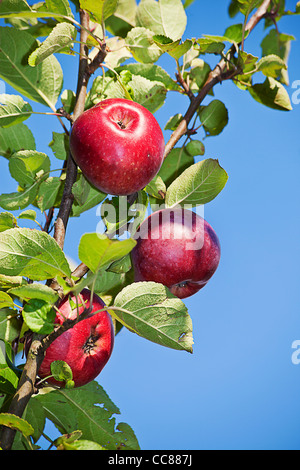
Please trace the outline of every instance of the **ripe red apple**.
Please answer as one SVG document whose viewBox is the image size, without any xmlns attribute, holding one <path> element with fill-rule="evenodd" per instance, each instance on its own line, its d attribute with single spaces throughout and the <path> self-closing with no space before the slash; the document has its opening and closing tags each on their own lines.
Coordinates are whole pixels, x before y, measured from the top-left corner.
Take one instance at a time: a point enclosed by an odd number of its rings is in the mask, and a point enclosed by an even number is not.
<svg viewBox="0 0 300 470">
<path fill-rule="evenodd" d="M 124 99 L 105 99 L 78 117 L 74 123 L 70 137 L 70 147 L 73 158 L 87 179 L 100 191 L 114 195 L 128 195 L 144 188 L 158 172 L 163 162 L 164 146 L 164 139 L 160 126 L 152 113 L 138 103 Z"/>
<path fill-rule="evenodd" d="M 181 208 L 174 209 L 163 209 L 153 213 L 142 223 L 138 232 L 135 236 L 137 243 L 131 254 L 135 273 L 135 281 L 152 281 L 160 283 L 168 287 L 173 294 L 180 298 L 185 298 L 198 292 L 208 281 L 217 269 L 220 258 L 220 245 L 217 235 L 210 225 L 201 217 L 192 211 Z"/>
<path fill-rule="evenodd" d="M 104 311 L 92 314 L 106 306 L 100 297 L 94 293 L 91 312 L 86 319 L 79 322 L 72 328 L 66 331 L 53 341 L 47 349 L 44 359 L 39 370 L 39 376 L 42 378 L 48 377 L 51 373 L 51 362 L 59 360 L 65 361 L 72 368 L 73 378 L 76 387 L 82 386 L 96 378 L 103 368 L 109 359 L 113 348 L 114 340 L 114 331 L 112 321 L 108 312 Z M 73 319 L 77 317 L 76 298 L 72 294 L 70 303 L 68 296 L 61 302 L 58 308 L 61 313 L 57 313 L 55 323 L 62 324 L 65 319 Z M 79 305 L 79 315 L 86 309 L 90 307 L 90 291 L 87 289 L 83 289 L 78 297 Z M 53 377 L 48 379 L 48 382 L 55 385 L 64 386 L 63 382 L 56 381 Z"/>
</svg>

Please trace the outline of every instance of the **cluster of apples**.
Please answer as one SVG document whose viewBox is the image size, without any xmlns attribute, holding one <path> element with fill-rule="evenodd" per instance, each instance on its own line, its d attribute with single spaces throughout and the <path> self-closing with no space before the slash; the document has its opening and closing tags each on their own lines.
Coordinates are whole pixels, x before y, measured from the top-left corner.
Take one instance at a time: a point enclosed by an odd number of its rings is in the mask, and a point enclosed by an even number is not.
<svg viewBox="0 0 300 470">
<path fill-rule="evenodd" d="M 130 195 L 144 188 L 158 172 L 162 164 L 164 156 L 164 138 L 160 127 L 152 113 L 138 103 L 124 99 L 106 99 L 80 115 L 74 123 L 70 137 L 70 149 L 73 158 L 91 184 L 101 191 L 113 195 L 121 196 Z M 135 273 L 135 281 L 153 281 L 164 284 L 172 293 L 180 298 L 185 298 L 198 292 L 208 281 L 216 270 L 220 259 L 220 246 L 218 238 L 211 226 L 202 218 L 194 212 L 181 208 L 159 210 L 148 217 L 141 225 L 136 235 L 137 243 L 132 252 L 132 261 Z M 92 380 L 99 374 L 111 355 L 114 335 L 111 319 L 108 311 L 92 314 L 104 307 L 104 302 L 95 294 L 92 300 L 92 310 L 88 318 L 80 322 L 57 338 L 48 348 L 39 373 L 42 378 L 51 375 L 50 368 L 52 361 L 62 360 L 68 363 L 72 369 L 75 386 L 81 386 Z M 71 309 L 69 299 L 64 299 L 59 307 L 61 314 L 57 313 L 56 322 L 61 323 L 67 318 L 76 318 L 77 308 Z M 81 293 L 85 305 L 80 307 L 79 313 L 91 305 L 90 292 L 85 288 Z M 58 385 L 58 382 L 51 378 L 47 381 Z"/>
</svg>

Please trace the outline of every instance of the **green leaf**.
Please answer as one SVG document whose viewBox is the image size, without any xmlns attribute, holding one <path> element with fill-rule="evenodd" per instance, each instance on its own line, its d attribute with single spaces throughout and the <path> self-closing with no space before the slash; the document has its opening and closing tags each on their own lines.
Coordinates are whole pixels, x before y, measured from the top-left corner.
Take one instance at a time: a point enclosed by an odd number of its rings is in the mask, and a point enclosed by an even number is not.
<svg viewBox="0 0 300 470">
<path fill-rule="evenodd" d="M 82 436 L 82 432 L 77 430 L 69 434 L 65 434 L 61 436 L 55 440 L 55 445 L 57 448 L 57 450 L 106 450 L 101 445 L 95 442 L 89 440 L 81 439 L 79 438 Z"/>
<path fill-rule="evenodd" d="M 22 190 L 21 187 L 19 192 L 4 194 L 0 195 L 0 206 L 6 210 L 21 210 L 27 207 L 28 205 L 33 203 L 37 195 L 39 182 L 37 181 L 30 186 Z"/>
<path fill-rule="evenodd" d="M 9 169 L 12 176 L 17 182 L 23 186 L 28 186 L 33 184 L 35 180 L 38 173 L 48 173 L 50 170 L 50 162 L 49 157 L 45 154 L 41 152 L 26 150 L 20 151 L 13 154 L 9 160 Z"/>
<path fill-rule="evenodd" d="M 6 321 L 6 317 L 10 316 L 13 310 L 9 309 L 2 309 L 0 312 L 0 392 L 6 394 L 13 395 L 17 387 L 19 380 L 19 378 L 15 370 L 12 369 L 8 363 L 9 361 L 9 356 L 11 352 L 11 347 L 8 341 L 13 341 L 18 335 L 20 331 L 20 327 L 14 336 L 7 333 L 12 325 L 11 319 Z"/>
<path fill-rule="evenodd" d="M 8 229 L 13 228 L 16 226 L 17 222 L 15 217 L 11 213 L 7 212 L 3 212 L 1 213 L 0 214 L 0 232 L 2 232 Z"/>
<path fill-rule="evenodd" d="M 281 58 L 286 65 L 287 65 L 291 45 L 291 41 L 295 39 L 293 36 L 282 33 L 278 33 L 275 28 L 271 29 L 261 43 L 262 52 L 262 56 L 275 55 Z M 287 70 L 283 67 L 279 66 L 277 70 L 277 74 L 274 78 L 278 79 L 282 83 L 289 86 L 289 79 Z"/>
<path fill-rule="evenodd" d="M 116 36 L 124 38 L 132 27 L 136 25 L 135 17 L 136 19 L 136 11 L 137 7 L 136 0 L 119 0 L 118 3 L 117 8 L 112 16 L 107 19 L 105 23 L 106 29 L 114 35 L 112 36 Z"/>
<path fill-rule="evenodd" d="M 133 214 L 130 208 L 130 205 L 126 196 L 121 196 L 119 197 L 112 197 L 111 200 L 107 200 L 101 207 L 101 211 L 100 215 L 107 229 L 106 234 L 108 234 L 111 239 L 118 233 L 123 234 L 122 229 L 124 227 L 127 229 L 129 221 L 133 218 Z M 141 191 L 137 194 L 140 195 Z"/>
<path fill-rule="evenodd" d="M 177 84 L 163 68 L 155 64 L 130 63 L 125 66 L 119 67 L 117 70 L 118 74 L 123 69 L 129 70 L 133 76 L 139 75 L 151 81 L 159 82 L 164 84 L 164 85 L 167 90 L 175 90 L 175 91 L 180 89 L 179 85 Z"/>
<path fill-rule="evenodd" d="M 181 113 L 174 114 L 176 115 L 170 117 L 166 124 L 164 128 L 165 130 L 169 130 L 173 131 L 177 128 L 179 124 L 182 120 L 183 117 Z"/>
<path fill-rule="evenodd" d="M 35 9 L 31 9 L 28 4 L 25 0 L 2 0 L 1 5 L 0 17 L 5 18 L 13 19 L 13 21 L 16 19 L 26 19 L 47 18 L 51 17 L 56 18 L 57 21 L 65 21 L 64 16 L 74 18 L 69 5 L 68 0 L 45 0 L 45 5 L 37 3 L 32 6 L 37 8 Z M 37 32 L 47 33 L 48 29 L 43 29 Z M 17 23 L 19 26 L 20 22 Z M 14 21 L 12 24 L 14 25 Z"/>
<path fill-rule="evenodd" d="M 3 288 L 6 289 L 18 286 L 25 284 L 27 284 L 25 280 L 20 276 L 8 276 L 1 274 L 0 275 L 0 288 L 3 289 Z"/>
<path fill-rule="evenodd" d="M 91 107 L 93 105 L 98 103 L 104 99 L 115 98 L 125 98 L 125 90 L 117 80 L 115 76 L 107 76 L 108 74 L 105 77 L 101 76 L 96 77 L 93 82 L 91 89 L 87 97 L 86 104 L 86 109 Z"/>
<path fill-rule="evenodd" d="M 31 17 L 20 17 L 20 13 L 16 13 L 15 17 L 11 16 L 4 21 L 9 24 L 10 24 L 16 28 L 27 32 L 36 38 L 44 37 L 51 33 L 51 31 L 57 22 L 52 18 L 46 18 L 43 20 L 39 19 L 37 15 Z M 32 9 L 30 12 L 25 12 L 25 15 L 29 14 L 33 15 Z M 37 10 L 41 10 L 44 6 L 40 6 Z M 1 11 L 0 14 L 1 17 Z"/>
<path fill-rule="evenodd" d="M 193 45 L 193 41 L 189 39 L 186 39 L 185 41 L 181 43 L 173 49 L 167 53 L 172 56 L 171 57 L 175 58 L 177 60 L 185 54 L 191 49 Z"/>
<path fill-rule="evenodd" d="M 151 81 L 141 76 L 137 75 L 138 76 L 132 75 L 132 80 L 130 80 L 128 84 L 133 90 L 134 100 L 146 108 L 153 113 L 157 111 L 164 104 L 167 92 L 167 91 L 163 83 L 156 81 Z"/>
<path fill-rule="evenodd" d="M 0 61 L 1 65 L 0 72 L 0 77 L 19 92 L 28 98 L 43 104 L 54 107 L 62 88 L 63 74 L 59 63 L 53 55 L 49 57 L 36 67 L 29 67 L 27 60 L 29 52 L 37 48 L 39 44 L 30 34 L 12 27 L 0 27 Z"/>
<path fill-rule="evenodd" d="M 74 109 L 76 101 L 76 96 L 73 90 L 65 89 L 62 93 L 60 98 L 63 105 L 64 110 L 68 113 L 72 113 Z M 53 141 L 54 139 L 54 135 L 58 133 L 54 132 L 53 133 Z M 65 133 L 62 133 L 63 136 L 67 137 Z M 57 134 L 60 135 L 61 135 L 61 134 Z M 59 158 L 61 157 L 56 157 Z"/>
<path fill-rule="evenodd" d="M 72 208 L 71 216 L 76 217 L 77 217 L 82 213 L 88 210 L 89 210 L 102 202 L 107 196 L 107 194 L 100 192 L 100 191 L 89 184 L 89 191 L 84 204 L 78 204 L 75 200 L 75 203 L 73 203 Z"/>
<path fill-rule="evenodd" d="M 190 204 L 195 205 L 206 204 L 215 198 L 225 186 L 228 176 L 224 169 L 219 165 L 218 160 L 210 159 L 206 159 L 191 166 L 184 171 L 169 187 L 166 194 L 166 207 L 173 207 L 179 204 Z"/>
<path fill-rule="evenodd" d="M 243 37 L 243 24 L 236 24 L 228 27 L 225 31 L 224 36 L 224 40 L 226 40 L 230 42 L 238 44 L 242 41 Z M 245 30 L 244 35 L 244 39 L 248 37 L 249 32 Z"/>
<path fill-rule="evenodd" d="M 120 274 L 103 269 L 100 269 L 95 277 L 94 273 L 93 275 L 89 272 L 87 276 L 87 280 L 88 284 L 95 282 L 95 290 L 99 295 L 107 292 L 112 290 L 117 286 L 122 286 L 125 279 L 124 273 Z"/>
<path fill-rule="evenodd" d="M 38 65 L 48 57 L 55 53 L 59 52 L 63 49 L 67 47 L 72 47 L 73 42 L 76 38 L 76 29 L 73 25 L 69 23 L 61 22 L 56 25 L 49 35 L 41 45 L 31 53 L 28 59 L 28 64 L 33 67 Z"/>
<path fill-rule="evenodd" d="M 29 436 L 33 434 L 34 430 L 30 424 L 25 420 L 13 414 L 7 413 L 0 413 L 0 425 L 3 425 L 8 427 L 12 429 L 20 431 L 25 436 Z"/>
<path fill-rule="evenodd" d="M 156 34 L 165 36 L 174 40 L 181 38 L 185 30 L 187 22 L 187 19 L 181 0 L 161 0 L 157 2 L 154 0 L 142 0 L 138 6 L 136 16 L 137 26 L 141 26 L 151 30 Z"/>
<path fill-rule="evenodd" d="M 5 292 L 1 291 L 0 291 L 0 309 L 1 309 L 5 307 L 14 307 L 13 299 Z"/>
<path fill-rule="evenodd" d="M 174 41 L 168 37 L 165 36 L 160 34 L 157 34 L 153 36 L 153 40 L 163 52 L 170 52 L 177 47 L 180 43 L 180 39 L 178 39 Z"/>
<path fill-rule="evenodd" d="M 60 360 L 57 360 L 52 362 L 50 366 L 51 372 L 55 380 L 64 382 L 68 382 L 72 380 L 73 379 L 73 375 L 71 367 L 64 361 Z"/>
<path fill-rule="evenodd" d="M 204 145 L 201 141 L 197 140 L 192 140 L 186 145 L 185 149 L 188 154 L 194 157 L 199 155 L 203 156 L 205 152 L 205 148 Z"/>
<path fill-rule="evenodd" d="M 43 300 L 37 299 L 30 299 L 25 305 L 22 311 L 22 315 L 28 327 L 34 332 L 40 334 L 48 334 L 52 332 L 54 328 L 54 322 L 56 314 L 55 310 L 52 307 L 52 305 Z"/>
<path fill-rule="evenodd" d="M 90 268 L 93 273 L 97 272 L 101 268 L 112 262 L 121 258 L 130 252 L 136 244 L 135 240 L 131 239 L 120 241 L 110 239 L 104 235 L 93 233 L 87 233 L 82 236 L 79 245 L 79 259 Z"/>
<path fill-rule="evenodd" d="M 183 55 L 192 47 L 193 43 L 192 41 L 188 39 L 181 43 L 181 40 L 179 39 L 175 41 L 165 36 L 161 35 L 154 35 L 153 38 L 154 41 L 162 51 L 167 53 L 171 56 L 177 60 Z"/>
<path fill-rule="evenodd" d="M 231 0 L 230 4 L 228 8 L 228 13 L 230 17 L 230 18 L 234 18 L 239 12 L 239 5 L 238 0 Z"/>
<path fill-rule="evenodd" d="M 242 41 L 243 35 L 243 24 L 235 24 L 237 25 L 232 25 L 226 29 L 226 30 L 223 36 L 219 35 L 211 35 L 205 34 L 203 35 L 205 39 L 206 40 L 215 42 L 220 44 L 224 42 L 228 42 L 232 44 L 235 44 L 237 50 L 238 44 Z M 244 33 L 244 39 L 248 36 L 249 32 L 247 31 L 245 32 Z M 201 44 L 202 39 L 196 41 L 200 44 Z"/>
<path fill-rule="evenodd" d="M 69 4 L 68 0 L 45 0 L 46 7 L 49 12 L 55 13 L 73 18 L 73 14 Z M 58 21 L 64 21 L 64 19 L 57 18 Z"/>
<path fill-rule="evenodd" d="M 0 155 L 9 158 L 11 154 L 18 151 L 22 149 L 35 150 L 35 140 L 32 133 L 26 125 L 21 123 L 8 128 L 0 128 Z"/>
<path fill-rule="evenodd" d="M 132 331 L 151 341 L 170 348 L 192 352 L 192 321 L 183 302 L 172 294 L 164 285 L 151 282 L 137 282 L 126 287 L 115 297 L 114 306 L 122 310 L 111 310 L 111 314 L 121 323 Z"/>
<path fill-rule="evenodd" d="M 16 95 L 0 94 L 0 126 L 4 127 L 8 127 L 19 123 L 27 119 L 31 114 L 32 110 L 31 105 L 24 101 L 22 97 Z"/>
<path fill-rule="evenodd" d="M 61 444 L 66 443 L 71 443 L 81 438 L 82 434 L 83 433 L 79 430 L 76 430 L 69 434 L 65 434 L 61 436 L 55 440 L 55 445 L 58 446 Z"/>
<path fill-rule="evenodd" d="M 36 443 L 39 439 L 44 429 L 46 420 L 44 411 L 40 403 L 36 400 L 30 400 L 26 407 L 23 417 L 32 425 L 34 429 L 34 433 L 32 435 L 33 441 Z"/>
<path fill-rule="evenodd" d="M 167 186 L 171 184 L 173 180 L 177 178 L 184 170 L 194 163 L 194 159 L 186 151 L 184 147 L 178 147 L 172 149 L 165 159 L 160 170 L 159 170 L 158 174 L 162 179 Z"/>
<path fill-rule="evenodd" d="M 8 343 L 12 342 L 20 333 L 22 322 L 19 316 L 19 312 L 10 308 L 0 308 L 0 339 Z"/>
<path fill-rule="evenodd" d="M 71 273 L 70 268 L 66 258 L 59 246 L 53 238 L 45 232 L 32 229 L 23 228 L 19 229 L 10 229 L 0 233 L 0 269 L 3 274 L 13 276 L 19 275 L 28 277 L 34 280 L 41 280 L 50 279 L 58 275 L 70 277 Z"/>
<path fill-rule="evenodd" d="M 253 85 L 252 87 L 248 88 L 251 95 L 255 100 L 264 105 L 273 109 L 279 110 L 286 111 L 292 110 L 292 108 L 289 96 L 286 90 L 283 85 L 272 77 L 267 77 L 264 83 L 258 84 Z"/>
<path fill-rule="evenodd" d="M 192 3 L 194 3 L 195 0 L 184 0 L 183 5 L 185 9 L 189 7 Z"/>
<path fill-rule="evenodd" d="M 146 28 L 142 27 L 135 27 L 129 31 L 126 38 L 126 42 L 132 55 L 138 62 L 147 63 L 153 63 L 158 60 L 162 53 L 161 49 L 156 45 L 153 38 L 154 33 L 150 30 Z"/>
<path fill-rule="evenodd" d="M 203 38 L 197 39 L 197 43 L 199 47 L 200 54 L 210 53 L 217 54 L 221 54 L 225 47 L 224 43 L 215 39 L 204 37 L 206 38 Z"/>
<path fill-rule="evenodd" d="M 120 69 L 120 76 L 126 89 L 127 89 L 133 99 L 153 113 L 163 105 L 166 97 L 167 90 L 163 82 L 148 79 L 140 75 L 134 75 L 126 68 L 121 67 Z M 101 77 L 97 77 L 94 81 L 89 95 L 88 100 L 95 104 L 106 98 L 125 98 L 127 97 L 124 89 L 114 77 L 106 76 L 105 78 Z"/>
<path fill-rule="evenodd" d="M 14 287 L 9 290 L 9 293 L 26 301 L 28 301 L 31 299 L 37 299 L 42 300 L 50 304 L 54 304 L 58 299 L 58 294 L 52 289 L 46 285 L 37 283 L 30 283 L 32 284 L 27 284 L 18 287 Z"/>
<path fill-rule="evenodd" d="M 126 196 L 114 197 L 109 201 L 106 202 L 101 208 L 101 216 L 107 228 L 106 235 L 112 238 L 117 234 L 120 235 L 127 231 L 132 235 L 138 226 L 144 219 L 148 204 L 148 197 L 145 191 L 138 191 L 137 199 L 133 204 L 129 204 Z M 133 218 L 133 222 L 129 224 L 129 223 Z"/>
<path fill-rule="evenodd" d="M 25 219 L 35 221 L 36 219 L 36 212 L 33 210 L 29 210 L 31 209 L 24 211 L 18 215 L 18 219 Z"/>
<path fill-rule="evenodd" d="M 204 106 L 200 109 L 199 116 L 200 114 L 200 119 L 204 128 L 208 135 L 216 135 L 220 134 L 228 122 L 228 112 L 226 107 L 221 101 L 216 99 L 210 102 L 208 106 Z"/>
<path fill-rule="evenodd" d="M 163 199 L 165 198 L 166 190 L 166 186 L 164 182 L 160 176 L 156 175 L 149 184 L 145 187 L 145 191 L 150 195 L 158 199 Z"/>
<path fill-rule="evenodd" d="M 190 72 L 188 73 L 188 77 L 191 90 L 194 92 L 198 92 L 198 90 L 202 88 L 206 81 L 211 70 L 210 66 L 203 60 L 199 58 L 196 58 L 192 60 L 190 64 L 191 68 Z M 186 73 L 185 72 L 184 77 L 186 79 Z"/>
<path fill-rule="evenodd" d="M 65 442 L 61 443 L 58 449 L 61 450 L 72 450 L 76 451 L 81 450 L 105 450 L 105 448 L 101 446 L 101 445 L 89 440 L 80 439 L 71 443 L 67 442 Z"/>
<path fill-rule="evenodd" d="M 287 70 L 287 67 L 283 60 L 279 57 L 273 54 L 262 57 L 257 64 L 257 70 L 262 72 L 264 75 L 274 77 L 272 78 L 277 78 L 281 69 Z"/>
<path fill-rule="evenodd" d="M 117 38 L 116 37 L 106 39 L 106 44 L 109 51 L 105 58 L 105 62 L 110 68 L 115 69 L 123 62 L 132 57 L 131 54 L 126 47 L 126 43 L 124 39 Z"/>
<path fill-rule="evenodd" d="M 3 14 L 7 12 L 14 12 L 16 13 L 22 11 L 31 11 L 31 9 L 26 0 L 2 0 L 1 5 L 1 13 Z"/>
<path fill-rule="evenodd" d="M 62 189 L 63 181 L 58 177 L 50 177 L 43 181 L 40 185 L 38 189 L 37 202 L 39 209 L 43 212 L 48 209 L 57 205 L 56 202 L 60 193 Z"/>
<path fill-rule="evenodd" d="M 253 9 L 257 7 L 261 4 L 263 0 L 238 0 L 238 5 L 240 12 L 244 14 L 245 15 L 250 13 Z"/>
<path fill-rule="evenodd" d="M 196 43 L 194 43 L 194 47 L 189 50 L 183 57 L 183 61 L 184 69 L 187 70 L 191 67 L 191 64 L 193 60 L 199 56 L 199 51 Z"/>
<path fill-rule="evenodd" d="M 118 2 L 117 0 L 99 0 L 96 2 L 93 0 L 79 0 L 80 6 L 83 9 L 88 11 L 93 19 L 100 24 L 113 14 L 116 11 Z"/>
<path fill-rule="evenodd" d="M 67 390 L 65 389 L 58 390 L 42 395 L 40 394 L 31 399 L 39 401 L 43 408 L 46 416 L 54 423 L 61 433 L 71 433 L 75 430 L 81 429 L 83 439 L 90 440 L 99 444 L 109 450 L 116 450 L 120 449 L 129 450 L 138 450 L 139 446 L 138 442 L 130 426 L 124 423 L 120 423 L 116 425 L 114 414 L 120 414 L 119 410 L 111 400 L 101 386 L 97 382 L 93 381 L 82 387 Z"/>
<path fill-rule="evenodd" d="M 79 205 L 84 205 L 87 200 L 90 190 L 90 184 L 83 174 L 80 174 L 79 178 L 74 184 L 72 188 L 72 192 L 76 200 Z"/>
<path fill-rule="evenodd" d="M 107 270 L 108 272 L 112 272 L 118 274 L 120 274 L 128 272 L 131 268 L 132 267 L 130 254 L 127 254 L 122 258 L 112 263 Z"/>
<path fill-rule="evenodd" d="M 243 70 L 242 74 L 237 76 L 237 81 L 233 81 L 239 88 L 243 90 L 247 90 L 249 85 L 251 87 L 252 80 L 252 76 L 257 70 L 257 65 L 258 57 L 252 55 L 243 51 L 239 50 L 238 55 L 237 66 Z"/>
</svg>

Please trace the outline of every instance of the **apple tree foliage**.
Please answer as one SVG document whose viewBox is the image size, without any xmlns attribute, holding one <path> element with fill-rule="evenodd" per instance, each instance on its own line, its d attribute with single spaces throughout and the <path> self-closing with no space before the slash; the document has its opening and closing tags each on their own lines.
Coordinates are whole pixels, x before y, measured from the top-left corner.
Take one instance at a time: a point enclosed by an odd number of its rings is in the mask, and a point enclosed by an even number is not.
<svg viewBox="0 0 300 470">
<path fill-rule="evenodd" d="M 289 84 L 287 65 L 292 36 L 279 31 L 278 24 L 281 17 L 300 13 L 299 1 L 293 11 L 287 11 L 284 0 L 232 0 L 228 2 L 230 17 L 239 17 L 239 22 L 226 28 L 220 35 L 204 35 L 192 38 L 185 37 L 189 6 L 194 0 L 115 0 L 91 1 L 45 0 L 31 5 L 25 0 L 1 0 L 0 5 L 0 77 L 15 90 L 14 94 L 0 94 L 0 156 L 6 159 L 11 176 L 11 192 L 0 195 L 0 338 L 0 425 L 15 432 L 7 447 L 15 449 L 36 449 L 47 419 L 52 421 L 61 435 L 50 445 L 58 449 L 139 449 L 138 441 L 129 424 L 115 422 L 119 410 L 96 380 L 78 389 L 72 388 L 72 374 L 66 364 L 56 364 L 52 370 L 54 377 L 70 385 L 60 389 L 39 387 L 39 393 L 28 392 L 26 409 L 18 413 L 16 393 L 24 365 L 16 367 L 14 359 L 23 349 L 29 331 L 39 339 L 53 333 L 54 307 L 60 297 L 72 291 L 78 293 L 87 286 L 102 297 L 110 308 L 117 332 L 124 327 L 148 340 L 170 348 L 192 352 L 192 322 L 184 303 L 169 292 L 162 284 L 133 282 L 130 252 L 136 243 L 133 239 L 119 240 L 118 233 L 130 223 L 143 221 L 147 211 L 137 210 L 137 203 L 150 208 L 163 203 L 168 207 L 187 204 L 194 206 L 208 203 L 221 192 L 227 181 L 227 174 L 216 159 L 204 158 L 205 148 L 197 133 L 204 137 L 219 135 L 228 124 L 229 116 L 225 103 L 213 97 L 213 87 L 223 80 L 232 80 L 239 89 L 261 104 L 277 110 L 289 111 L 292 107 L 285 87 Z M 78 257 L 87 270 L 72 270 L 53 228 L 58 212 L 65 205 L 64 188 L 68 183 L 67 162 L 69 157 L 68 138 L 73 113 L 79 98 L 75 90 L 64 88 L 65 78 L 59 61 L 63 54 L 70 54 L 78 61 L 78 44 L 83 38 L 87 63 L 94 64 L 80 112 L 107 98 L 120 97 L 136 101 L 154 113 L 165 104 L 166 95 L 186 94 L 190 102 L 188 110 L 181 109 L 165 123 L 165 134 L 170 133 L 164 162 L 157 176 L 133 200 L 124 198 L 129 210 L 124 220 L 112 220 L 106 212 L 101 214 L 106 230 L 103 234 L 83 233 L 78 243 Z M 105 202 L 117 210 L 121 199 L 100 192 L 90 185 L 79 169 L 70 191 L 69 226 L 73 218 Z M 35 112 L 35 103 L 45 105 L 45 112 L 56 114 L 62 125 L 61 132 L 49 131 L 49 155 L 36 148 L 34 132 L 25 121 Z M 261 58 L 247 50 L 247 37 L 259 21 L 264 21 L 265 29 L 261 44 Z M 156 63 L 162 55 L 168 55 L 174 63 L 174 73 L 170 74 Z M 27 221 L 36 221 L 36 228 L 26 228 Z M 212 57 L 217 67 L 211 69 Z M 82 22 L 82 11 L 88 21 Z"/>
</svg>

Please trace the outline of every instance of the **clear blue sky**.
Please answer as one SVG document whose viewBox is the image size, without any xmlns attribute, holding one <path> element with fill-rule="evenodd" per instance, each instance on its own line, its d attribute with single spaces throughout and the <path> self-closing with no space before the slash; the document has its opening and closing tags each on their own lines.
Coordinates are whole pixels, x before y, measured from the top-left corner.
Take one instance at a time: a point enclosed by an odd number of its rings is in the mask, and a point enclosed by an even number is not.
<svg viewBox="0 0 300 470">
<path fill-rule="evenodd" d="M 300 366 L 292 363 L 292 342 L 300 339 L 299 291 L 300 257 L 300 225 L 299 206 L 300 142 L 299 138 L 300 104 L 295 104 L 293 111 L 286 113 L 265 108 L 228 81 L 215 87 L 215 97 L 223 101 L 229 110 L 229 124 L 219 136 L 205 139 L 206 157 L 217 158 L 229 174 L 229 180 L 223 192 L 205 207 L 205 217 L 218 233 L 222 250 L 220 266 L 205 288 L 185 302 L 192 318 L 195 344 L 193 354 L 171 350 L 149 342 L 123 329 L 117 337 L 111 360 L 97 379 L 121 411 L 120 419 L 131 425 L 137 435 L 142 449 L 300 449 Z M 242 21 L 239 17 L 230 20 L 227 13 L 228 1 L 196 2 L 187 10 L 188 22 L 185 37 L 199 37 L 203 34 L 223 34 L 227 26 Z M 95 232 L 98 219 L 93 209 L 79 218 L 70 220 L 66 242 L 66 251 L 76 262 L 78 242 L 83 232 Z M 293 35 L 299 40 L 293 41 L 289 62 L 290 85 L 300 78 L 299 16 L 282 19 L 279 24 L 279 31 Z M 53 118 L 32 116 L 27 122 L 34 131 L 38 149 L 52 155 L 48 145 L 52 130 L 61 131 Z M 186 111 L 187 100 L 170 93 L 164 107 L 155 114 L 162 128 L 172 114 Z M 75 88 L 77 61 L 64 56 L 65 88 Z M 246 50 L 256 55 L 260 55 L 260 43 L 264 33 L 260 24 L 246 41 Z M 6 160 L 0 158 L 1 192 L 15 192 L 14 182 L 8 175 Z M 172 75 L 175 71 L 174 64 L 164 56 L 159 61 Z M 287 1 L 287 7 L 294 10 L 296 1 Z M 209 63 L 214 64 L 218 59 L 212 55 Z M 42 106 L 34 104 L 34 110 L 44 110 Z M 295 90 L 288 87 L 290 97 Z M 166 141 L 171 132 L 165 131 Z"/>
</svg>

